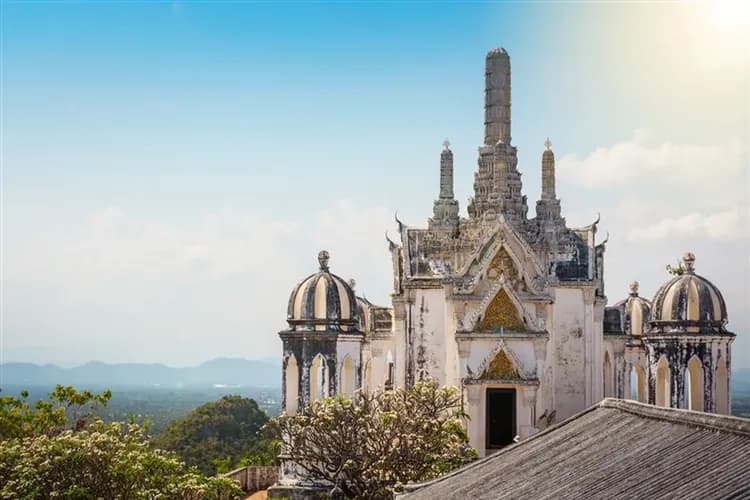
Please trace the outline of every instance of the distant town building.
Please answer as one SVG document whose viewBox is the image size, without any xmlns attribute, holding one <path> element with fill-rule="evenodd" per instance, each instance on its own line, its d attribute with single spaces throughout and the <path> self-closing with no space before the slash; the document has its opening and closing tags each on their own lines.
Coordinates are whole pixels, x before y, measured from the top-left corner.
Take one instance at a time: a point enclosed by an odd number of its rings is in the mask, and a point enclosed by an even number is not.
<svg viewBox="0 0 750 500">
<path fill-rule="evenodd" d="M 393 265 L 392 308 L 377 306 L 356 295 L 354 286 L 331 272 L 328 252 L 318 254 L 319 270 L 296 285 L 288 302 L 288 329 L 279 333 L 283 343 L 283 410 L 293 414 L 315 399 L 338 393 L 349 394 L 360 388 L 407 387 L 428 378 L 461 388 L 464 397 L 470 443 L 481 456 L 512 443 L 516 437 L 524 439 L 591 406 L 606 397 L 627 398 L 661 406 L 729 414 L 731 345 L 735 335 L 726 330 L 727 312 L 720 290 L 695 272 L 695 256 L 687 253 L 681 273 L 662 285 L 651 302 L 639 296 L 638 283 L 632 283 L 629 297 L 609 308 L 604 290 L 604 257 L 606 241 L 596 242 L 598 219 L 584 228 L 568 228 L 555 190 L 555 156 L 548 138 L 541 155 L 542 196 L 536 203 L 536 216 L 530 218 L 511 135 L 511 72 L 508 52 L 495 48 L 486 55 L 484 140 L 478 151 L 478 166 L 474 176 L 474 195 L 468 203 L 468 218 L 461 218 L 453 187 L 453 154 L 446 140 L 440 154 L 439 194 L 426 228 L 410 227 L 397 219 L 398 242 L 387 241 Z M 280 484 L 304 486 L 306 479 L 285 462 Z"/>
</svg>

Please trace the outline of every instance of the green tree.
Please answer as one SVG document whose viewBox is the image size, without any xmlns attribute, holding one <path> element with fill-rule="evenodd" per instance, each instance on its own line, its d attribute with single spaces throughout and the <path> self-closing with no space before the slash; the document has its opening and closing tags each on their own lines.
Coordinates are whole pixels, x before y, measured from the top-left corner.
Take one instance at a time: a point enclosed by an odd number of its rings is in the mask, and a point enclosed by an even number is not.
<svg viewBox="0 0 750 500">
<path fill-rule="evenodd" d="M 100 407 L 105 406 L 111 397 L 111 391 L 107 390 L 100 394 L 96 394 L 89 391 L 79 391 L 71 386 L 57 385 L 53 391 L 49 393 L 48 399 L 38 401 L 32 406 L 28 401 L 28 391 L 22 391 L 20 397 L 6 396 L 0 397 L 0 440 L 43 434 L 53 435 L 69 428 L 82 429 L 95 418 Z"/>
<path fill-rule="evenodd" d="M 197 466 L 203 473 L 210 474 L 224 472 L 232 466 L 239 464 L 244 457 L 247 463 L 252 463 L 251 457 L 261 457 L 260 462 L 273 463 L 277 458 L 268 456 L 267 449 L 270 444 L 264 441 L 261 431 L 268 420 L 267 416 L 254 400 L 235 395 L 221 397 L 218 401 L 207 403 L 197 408 L 184 417 L 171 423 L 163 433 L 154 438 L 154 444 L 158 447 L 176 452 L 187 464 Z"/>
<path fill-rule="evenodd" d="M 96 414 L 97 406 L 106 404 L 111 395 L 108 390 L 101 394 L 94 394 L 88 391 L 79 392 L 73 387 L 57 386 L 48 399 L 36 403 L 33 408 L 28 403 L 25 390 L 19 398 L 4 396 L 0 400 L 0 499 L 32 498 L 37 499 L 57 498 L 76 499 L 102 498 L 127 500 L 132 499 L 161 498 L 179 500 L 222 500 L 240 497 L 242 493 L 237 484 L 225 478 L 207 478 L 196 469 L 185 466 L 175 454 L 152 448 L 143 429 L 136 424 L 117 423 L 105 424 Z"/>
<path fill-rule="evenodd" d="M 390 498 L 397 484 L 431 479 L 476 458 L 476 452 L 468 446 L 467 434 L 461 422 L 461 395 L 455 387 L 439 387 L 435 381 L 418 382 L 412 389 L 385 390 L 372 393 L 357 391 L 351 399 L 341 396 L 314 402 L 299 415 L 283 415 L 275 420 L 280 429 L 284 450 L 290 459 L 304 469 L 312 478 L 324 480 L 338 485 L 348 498 Z"/>
</svg>

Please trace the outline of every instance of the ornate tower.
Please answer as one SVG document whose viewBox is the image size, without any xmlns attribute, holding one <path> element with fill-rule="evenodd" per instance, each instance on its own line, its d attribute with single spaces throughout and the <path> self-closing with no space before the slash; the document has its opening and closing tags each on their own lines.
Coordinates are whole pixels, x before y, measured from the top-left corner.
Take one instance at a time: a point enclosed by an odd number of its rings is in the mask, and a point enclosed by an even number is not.
<svg viewBox="0 0 750 500">
<path fill-rule="evenodd" d="M 497 48 L 489 51 L 486 57 L 485 74 L 485 132 L 484 143 L 479 149 L 478 169 L 475 175 L 474 185 L 475 195 L 468 208 L 470 217 L 495 216 L 501 213 L 512 225 L 518 225 L 526 220 L 527 212 L 526 197 L 522 195 L 521 175 L 517 168 L 517 149 L 511 145 L 511 80 L 510 59 L 506 49 Z"/>
<path fill-rule="evenodd" d="M 446 138 L 443 144 L 443 148 L 440 159 L 440 189 L 439 198 L 434 202 L 433 213 L 433 217 L 428 221 L 430 229 L 443 229 L 450 230 L 453 234 L 457 230 L 459 222 L 459 206 L 457 200 L 454 199 L 453 182 L 453 154 L 449 147 L 450 144 Z"/>
</svg>

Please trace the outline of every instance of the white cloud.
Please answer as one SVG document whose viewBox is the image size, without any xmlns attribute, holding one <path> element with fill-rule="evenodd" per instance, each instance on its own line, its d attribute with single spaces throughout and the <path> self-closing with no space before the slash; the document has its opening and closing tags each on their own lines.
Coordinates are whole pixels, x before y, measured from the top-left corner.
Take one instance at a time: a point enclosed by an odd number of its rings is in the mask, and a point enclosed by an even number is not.
<svg viewBox="0 0 750 500">
<path fill-rule="evenodd" d="M 699 185 L 703 188 L 722 187 L 746 176 L 747 150 L 737 138 L 728 139 L 725 144 L 676 144 L 668 142 L 657 145 L 649 145 L 646 131 L 637 131 L 632 140 L 620 142 L 610 146 L 597 148 L 581 159 L 574 155 L 565 155 L 557 161 L 557 169 L 561 178 L 583 187 L 593 188 L 634 185 L 641 187 L 651 186 L 666 192 L 682 187 Z"/>
<path fill-rule="evenodd" d="M 665 218 L 651 224 L 632 228 L 628 237 L 632 241 L 661 240 L 678 237 L 707 238 L 723 241 L 733 241 L 748 238 L 748 218 L 738 209 L 731 209 L 721 212 L 708 214 L 694 213 L 672 218 Z"/>
</svg>

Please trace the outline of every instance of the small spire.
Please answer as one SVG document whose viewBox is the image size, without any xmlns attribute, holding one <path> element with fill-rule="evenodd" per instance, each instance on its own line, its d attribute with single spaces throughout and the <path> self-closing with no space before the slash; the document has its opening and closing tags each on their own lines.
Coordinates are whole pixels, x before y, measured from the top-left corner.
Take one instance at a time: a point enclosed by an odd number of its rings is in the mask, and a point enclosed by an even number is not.
<svg viewBox="0 0 750 500">
<path fill-rule="evenodd" d="M 634 281 L 630 283 L 629 287 L 631 296 L 638 296 L 639 288 L 639 283 L 638 281 Z"/>
<path fill-rule="evenodd" d="M 695 268 L 695 255 L 691 252 L 686 252 L 683 256 L 683 261 L 685 269 L 687 274 L 694 274 Z"/>
<path fill-rule="evenodd" d="M 551 150 L 552 143 L 551 142 L 549 138 L 549 136 L 544 143 L 545 149 L 549 151 Z"/>
<path fill-rule="evenodd" d="M 444 150 L 449 151 L 450 149 L 450 143 L 448 139 L 447 138 L 443 141 L 442 145 Z"/>
<path fill-rule="evenodd" d="M 329 270 L 328 263 L 330 256 L 328 252 L 329 251 L 323 250 L 318 253 L 318 261 L 320 266 L 320 270 L 326 272 Z"/>
</svg>

